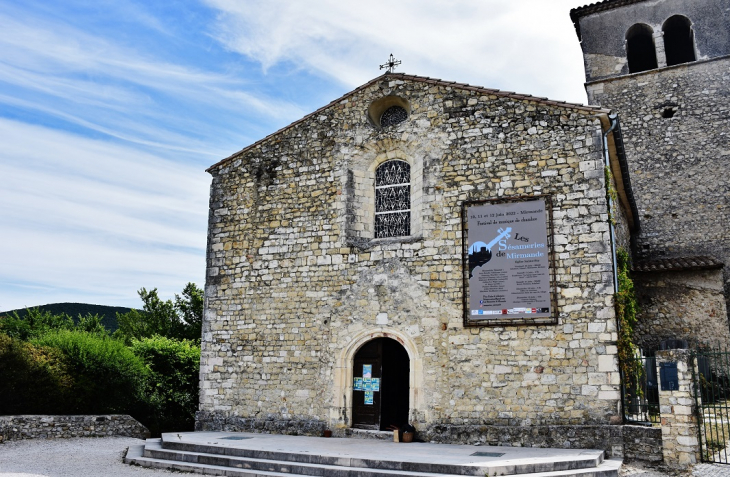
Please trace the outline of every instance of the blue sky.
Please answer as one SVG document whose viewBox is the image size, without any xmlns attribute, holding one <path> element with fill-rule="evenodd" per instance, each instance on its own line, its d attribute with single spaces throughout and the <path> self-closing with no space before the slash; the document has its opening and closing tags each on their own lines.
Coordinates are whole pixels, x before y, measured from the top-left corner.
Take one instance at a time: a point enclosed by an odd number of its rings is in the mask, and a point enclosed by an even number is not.
<svg viewBox="0 0 730 477">
<path fill-rule="evenodd" d="M 569 18 L 569 10 L 587 2 L 571 0 L 371 0 L 367 2 L 344 0 L 277 1 L 225 0 L 134 1 L 130 0 L 0 1 L 0 249 L 0 311 L 57 302 L 83 302 L 119 306 L 139 306 L 138 288 L 158 288 L 163 298 L 170 298 L 189 281 L 204 286 L 209 177 L 205 168 L 381 74 L 378 67 L 392 53 L 404 62 L 398 71 L 580 103 L 584 103 L 583 67 L 579 44 Z"/>
</svg>

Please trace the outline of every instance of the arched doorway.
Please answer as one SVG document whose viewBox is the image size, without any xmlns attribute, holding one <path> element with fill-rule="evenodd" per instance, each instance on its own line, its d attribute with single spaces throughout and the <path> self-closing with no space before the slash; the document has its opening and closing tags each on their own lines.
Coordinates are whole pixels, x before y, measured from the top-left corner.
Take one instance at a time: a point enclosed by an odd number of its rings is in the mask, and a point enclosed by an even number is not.
<svg viewBox="0 0 730 477">
<path fill-rule="evenodd" d="M 380 430 L 385 430 L 394 425 L 400 427 L 408 422 L 409 404 L 410 361 L 407 351 L 398 341 L 388 338 L 376 338 L 364 344 L 355 354 L 353 362 L 353 417 L 352 426 L 358 428 Z"/>
</svg>

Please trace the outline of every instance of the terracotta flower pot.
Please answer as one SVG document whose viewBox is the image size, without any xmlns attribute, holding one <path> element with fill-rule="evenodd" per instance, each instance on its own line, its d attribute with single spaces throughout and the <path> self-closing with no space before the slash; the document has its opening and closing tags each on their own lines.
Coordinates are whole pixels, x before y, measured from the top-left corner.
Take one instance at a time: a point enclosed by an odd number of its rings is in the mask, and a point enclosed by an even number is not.
<svg viewBox="0 0 730 477">
<path fill-rule="evenodd" d="M 323 436 L 327 438 L 331 437 L 332 435 L 332 431 L 328 429 L 327 429 L 323 431 Z"/>
<path fill-rule="evenodd" d="M 402 435 L 402 442 L 408 443 L 413 441 L 414 435 L 414 433 L 412 432 L 403 432 Z"/>
</svg>

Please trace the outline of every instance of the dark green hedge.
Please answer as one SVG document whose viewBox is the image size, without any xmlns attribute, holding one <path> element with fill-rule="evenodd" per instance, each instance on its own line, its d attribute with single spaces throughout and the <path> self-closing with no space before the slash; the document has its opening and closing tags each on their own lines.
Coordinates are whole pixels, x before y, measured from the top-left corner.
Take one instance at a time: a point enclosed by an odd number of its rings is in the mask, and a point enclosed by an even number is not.
<svg viewBox="0 0 730 477">
<path fill-rule="evenodd" d="M 155 289 L 148 292 L 143 288 L 139 292 L 144 304 L 143 309 L 118 315 L 120 327 L 113 335 L 102 324 L 101 316 L 95 315 L 80 316 L 75 320 L 66 314 L 58 314 L 31 308 L 26 314 L 13 313 L 9 316 L 0 316 L 0 414 L 98 414 L 117 413 L 130 414 L 149 428 L 152 433 L 193 430 L 198 401 L 200 346 L 203 300 L 203 292 L 190 282 L 175 300 L 160 300 Z"/>
</svg>

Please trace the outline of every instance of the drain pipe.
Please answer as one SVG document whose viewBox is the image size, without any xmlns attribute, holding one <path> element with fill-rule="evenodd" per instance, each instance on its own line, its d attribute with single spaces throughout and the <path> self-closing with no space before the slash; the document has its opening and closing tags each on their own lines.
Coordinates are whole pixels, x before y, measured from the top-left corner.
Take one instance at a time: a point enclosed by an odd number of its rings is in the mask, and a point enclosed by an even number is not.
<svg viewBox="0 0 730 477">
<path fill-rule="evenodd" d="M 614 289 L 614 293 L 618 293 L 618 281 L 617 258 L 615 232 L 614 222 L 615 218 L 613 214 L 614 207 L 613 200 L 607 189 L 607 201 L 609 217 L 612 218 L 609 222 L 610 237 L 612 252 Z M 605 167 L 611 172 L 609 149 L 608 148 L 608 135 L 618 126 L 618 115 L 615 113 L 607 115 L 611 124 L 608 130 L 603 133 L 603 148 Z M 610 187 L 610 184 L 606 184 L 606 188 Z M 613 177 L 612 173 L 609 177 Z"/>
</svg>

